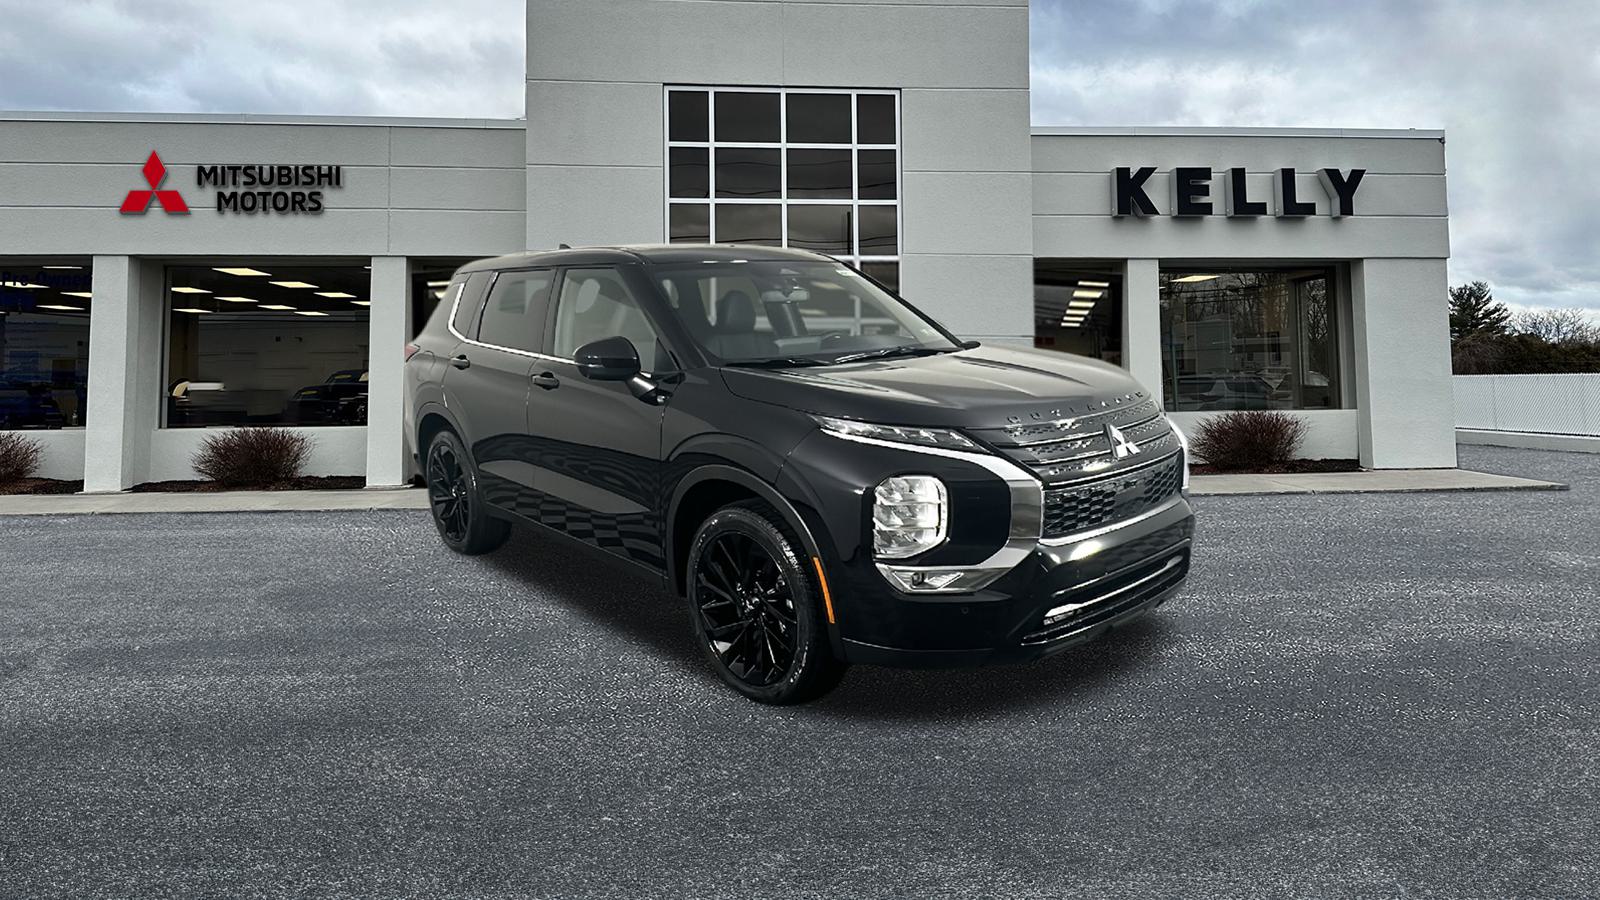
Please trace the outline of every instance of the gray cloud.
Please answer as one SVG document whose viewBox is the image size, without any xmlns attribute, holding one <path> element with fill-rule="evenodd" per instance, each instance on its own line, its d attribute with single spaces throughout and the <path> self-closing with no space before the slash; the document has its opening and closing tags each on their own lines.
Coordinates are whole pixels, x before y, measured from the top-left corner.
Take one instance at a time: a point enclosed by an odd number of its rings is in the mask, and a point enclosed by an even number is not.
<svg viewBox="0 0 1600 900">
<path fill-rule="evenodd" d="M 1034 0 L 1032 25 L 1033 117 L 1035 124 L 1248 125 L 1446 128 L 1452 223 L 1452 281 L 1483 279 L 1494 285 L 1498 297 L 1519 306 L 1600 306 L 1600 183 L 1594 176 L 1600 149 L 1600 119 L 1593 107 L 1600 94 L 1600 8 L 1591 0 L 1555 0 L 1535 3 L 1360 0 L 1148 0 L 1129 4 Z"/>
</svg>

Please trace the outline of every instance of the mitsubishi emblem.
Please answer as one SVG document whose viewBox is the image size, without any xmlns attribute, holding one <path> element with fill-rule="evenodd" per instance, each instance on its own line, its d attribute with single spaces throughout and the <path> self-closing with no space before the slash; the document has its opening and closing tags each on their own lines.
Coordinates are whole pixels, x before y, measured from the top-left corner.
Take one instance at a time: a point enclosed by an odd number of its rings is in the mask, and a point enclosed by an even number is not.
<svg viewBox="0 0 1600 900">
<path fill-rule="evenodd" d="M 1140 453 L 1140 448 L 1137 443 L 1128 440 L 1120 430 L 1111 424 L 1106 424 L 1104 428 L 1105 434 L 1110 447 L 1113 458 L 1119 461 Z"/>
</svg>

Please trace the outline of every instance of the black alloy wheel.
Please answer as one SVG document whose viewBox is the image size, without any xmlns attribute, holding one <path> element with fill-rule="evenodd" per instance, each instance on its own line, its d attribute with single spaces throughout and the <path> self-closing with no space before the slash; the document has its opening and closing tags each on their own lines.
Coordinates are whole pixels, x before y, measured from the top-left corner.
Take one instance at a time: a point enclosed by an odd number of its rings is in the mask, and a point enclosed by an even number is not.
<svg viewBox="0 0 1600 900">
<path fill-rule="evenodd" d="M 440 536 L 451 549 L 467 555 L 476 555 L 490 551 L 502 545 L 509 535 L 509 523 L 491 517 L 480 497 L 475 474 L 459 439 L 452 432 L 441 432 L 429 447 L 425 479 L 431 512 Z"/>
<path fill-rule="evenodd" d="M 817 588 L 796 543 L 779 517 L 767 505 L 751 502 L 728 506 L 714 514 L 701 528 L 691 547 L 688 592 L 695 634 L 703 650 L 726 683 L 752 699 L 775 704 L 797 703 L 821 695 L 837 684 L 845 668 L 831 654 Z"/>
</svg>

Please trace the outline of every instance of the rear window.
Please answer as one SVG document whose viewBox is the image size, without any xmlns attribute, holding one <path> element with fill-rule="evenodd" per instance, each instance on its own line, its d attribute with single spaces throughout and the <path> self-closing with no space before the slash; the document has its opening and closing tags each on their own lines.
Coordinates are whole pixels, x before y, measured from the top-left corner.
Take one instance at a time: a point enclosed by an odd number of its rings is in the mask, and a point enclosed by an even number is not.
<svg viewBox="0 0 1600 900">
<path fill-rule="evenodd" d="M 461 275 L 451 282 L 442 301 L 443 305 L 455 309 L 452 326 L 460 335 L 471 336 L 476 333 L 478 319 L 482 306 L 483 293 L 493 274 L 489 272 L 473 272 L 463 282 Z"/>
</svg>

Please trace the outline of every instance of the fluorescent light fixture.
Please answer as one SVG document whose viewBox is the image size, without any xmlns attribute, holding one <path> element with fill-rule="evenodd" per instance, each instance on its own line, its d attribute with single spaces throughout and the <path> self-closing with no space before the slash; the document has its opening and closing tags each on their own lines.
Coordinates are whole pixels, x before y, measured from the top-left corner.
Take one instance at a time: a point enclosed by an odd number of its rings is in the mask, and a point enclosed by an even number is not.
<svg viewBox="0 0 1600 900">
<path fill-rule="evenodd" d="M 239 296 L 224 296 L 215 298 L 221 301 L 233 303 L 258 303 L 255 299 Z"/>
<path fill-rule="evenodd" d="M 343 292 L 334 291 L 332 292 L 317 292 L 316 296 L 335 299 L 354 299 L 355 295 Z"/>
<path fill-rule="evenodd" d="M 1080 287 L 1091 288 L 1109 288 L 1110 282 L 1098 281 L 1081 280 L 1077 283 Z"/>
<path fill-rule="evenodd" d="M 1076 310 L 1085 310 L 1092 309 L 1097 303 L 1097 301 L 1091 300 L 1073 300 L 1068 302 L 1068 308 Z"/>
<path fill-rule="evenodd" d="M 43 266 L 42 268 L 46 270 L 80 270 L 84 267 L 79 266 L 63 265 L 57 265 L 53 266 Z"/>
<path fill-rule="evenodd" d="M 187 389 L 189 392 L 200 391 L 221 391 L 225 390 L 225 385 L 221 382 L 189 382 Z"/>
<path fill-rule="evenodd" d="M 90 299 L 92 296 L 92 292 L 63 292 L 63 296 L 77 297 L 86 299 Z"/>
<path fill-rule="evenodd" d="M 210 294 L 210 291 L 193 287 L 185 286 L 179 286 L 171 289 L 174 293 L 189 294 Z"/>
<path fill-rule="evenodd" d="M 11 281 L 0 282 L 0 287 L 16 289 L 46 289 L 45 285 L 36 284 L 28 282 Z"/>
<path fill-rule="evenodd" d="M 1193 274 L 1172 278 L 1173 283 L 1194 283 L 1203 282 L 1215 279 L 1221 276 L 1214 274 Z"/>
<path fill-rule="evenodd" d="M 368 307 L 371 305 L 371 301 L 363 300 L 353 300 L 351 304 L 364 307 Z"/>
<path fill-rule="evenodd" d="M 316 289 L 317 285 L 312 284 L 300 281 L 274 281 L 270 284 L 289 289 Z"/>
<path fill-rule="evenodd" d="M 66 311 L 84 311 L 82 307 L 71 306 L 67 305 L 49 304 L 40 304 L 37 308 L 42 309 Z"/>
<path fill-rule="evenodd" d="M 444 281 L 431 281 L 427 282 L 427 286 L 431 288 L 446 287 L 450 282 L 446 280 Z"/>
<path fill-rule="evenodd" d="M 252 268 L 232 267 L 214 267 L 212 271 L 217 271 L 226 274 L 247 277 L 270 277 L 270 273 L 263 272 Z"/>
<path fill-rule="evenodd" d="M 208 314 L 212 311 L 198 308 L 175 308 L 174 312 L 193 314 Z"/>
<path fill-rule="evenodd" d="M 1073 292 L 1073 298 L 1099 299 L 1105 295 L 1105 290 L 1091 290 L 1075 289 Z"/>
<path fill-rule="evenodd" d="M 320 311 L 310 310 L 298 310 L 294 313 L 301 316 L 316 317 L 325 317 L 329 315 L 328 313 Z"/>
<path fill-rule="evenodd" d="M 291 311 L 295 309 L 294 307 L 286 305 L 274 304 L 265 304 L 258 307 L 259 309 L 279 311 Z"/>
</svg>

